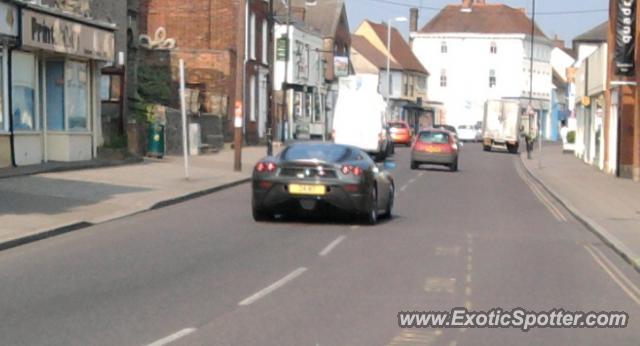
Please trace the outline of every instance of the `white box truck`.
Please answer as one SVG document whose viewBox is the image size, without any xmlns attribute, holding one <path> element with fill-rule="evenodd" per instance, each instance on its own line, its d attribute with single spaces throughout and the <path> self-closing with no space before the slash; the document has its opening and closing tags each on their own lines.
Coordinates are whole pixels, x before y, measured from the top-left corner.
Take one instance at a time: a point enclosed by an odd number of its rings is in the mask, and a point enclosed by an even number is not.
<svg viewBox="0 0 640 346">
<path fill-rule="evenodd" d="M 513 100 L 488 100 L 485 105 L 485 110 L 483 126 L 483 147 L 485 151 L 490 151 L 495 148 L 501 148 L 506 149 L 511 153 L 518 153 L 520 134 L 520 102 Z"/>
<path fill-rule="evenodd" d="M 335 108 L 332 136 L 335 143 L 357 147 L 365 151 L 378 159 L 383 159 L 387 156 L 388 146 L 388 139 L 385 127 L 386 102 L 378 91 L 378 75 L 360 75 L 340 78 L 339 93 Z"/>
</svg>

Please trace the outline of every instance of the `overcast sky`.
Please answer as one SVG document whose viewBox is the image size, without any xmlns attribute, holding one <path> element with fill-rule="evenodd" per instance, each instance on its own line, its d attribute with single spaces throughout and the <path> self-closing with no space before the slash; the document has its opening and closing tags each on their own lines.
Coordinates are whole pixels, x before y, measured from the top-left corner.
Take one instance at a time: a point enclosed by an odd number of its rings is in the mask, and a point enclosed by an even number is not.
<svg viewBox="0 0 640 346">
<path fill-rule="evenodd" d="M 602 10 L 608 8 L 609 0 L 536 0 L 536 21 L 541 29 L 551 38 L 556 34 L 562 38 L 570 45 L 571 39 L 607 20 L 608 14 L 605 10 L 591 13 L 569 14 L 554 14 L 560 12 Z M 410 6 L 422 7 L 420 13 L 419 29 L 441 9 L 448 4 L 460 4 L 463 0 L 346 0 L 350 28 L 353 32 L 365 18 L 377 22 L 400 16 L 408 17 Z M 528 8 L 530 13 L 532 0 L 506 0 L 502 1 L 492 0 L 487 0 L 487 3 L 503 3 L 513 7 Z M 408 22 L 396 24 L 406 37 L 408 31 Z"/>
</svg>

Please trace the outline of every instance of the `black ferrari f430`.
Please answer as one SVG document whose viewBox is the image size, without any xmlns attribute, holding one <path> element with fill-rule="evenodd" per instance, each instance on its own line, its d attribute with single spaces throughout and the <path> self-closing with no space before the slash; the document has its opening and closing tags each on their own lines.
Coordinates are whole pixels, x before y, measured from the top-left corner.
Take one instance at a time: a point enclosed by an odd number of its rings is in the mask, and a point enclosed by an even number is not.
<svg viewBox="0 0 640 346">
<path fill-rule="evenodd" d="M 330 143 L 307 142 L 291 144 L 276 156 L 263 158 L 255 166 L 252 179 L 252 211 L 255 221 L 263 221 L 271 219 L 277 214 L 287 214 L 304 211 L 313 213 L 333 208 L 355 215 L 365 224 L 376 224 L 380 217 L 391 217 L 394 202 L 395 190 L 393 176 L 386 170 L 393 168 L 393 164 L 389 163 L 379 166 L 363 151 L 357 148 Z"/>
</svg>

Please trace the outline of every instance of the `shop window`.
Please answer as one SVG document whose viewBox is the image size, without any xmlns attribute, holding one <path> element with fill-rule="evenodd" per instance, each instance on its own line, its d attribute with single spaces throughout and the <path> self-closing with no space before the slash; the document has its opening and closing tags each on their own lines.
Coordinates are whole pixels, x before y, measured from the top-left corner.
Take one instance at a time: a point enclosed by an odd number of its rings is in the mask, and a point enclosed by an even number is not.
<svg viewBox="0 0 640 346">
<path fill-rule="evenodd" d="M 35 94 L 35 58 L 33 54 L 18 52 L 13 52 L 12 61 L 12 107 L 11 112 L 13 119 L 13 126 L 15 131 L 28 131 L 37 129 L 36 121 Z"/>
<path fill-rule="evenodd" d="M 323 103 L 322 100 L 324 95 L 317 93 L 315 95 L 314 109 L 314 113 L 313 122 L 317 123 L 322 122 L 322 111 L 321 107 Z"/>
<path fill-rule="evenodd" d="M 57 131 L 63 131 L 65 128 L 65 120 L 64 116 L 65 110 L 65 87 L 64 70 L 65 66 L 64 61 L 46 61 L 46 105 L 47 129 Z"/>
<path fill-rule="evenodd" d="M 80 131 L 88 129 L 88 116 L 89 112 L 88 95 L 88 81 L 89 83 L 88 67 L 86 63 L 71 61 L 67 61 L 66 66 L 66 73 L 65 77 L 66 83 L 66 90 L 67 94 L 65 111 L 68 118 L 68 129 L 73 130 Z"/>
</svg>

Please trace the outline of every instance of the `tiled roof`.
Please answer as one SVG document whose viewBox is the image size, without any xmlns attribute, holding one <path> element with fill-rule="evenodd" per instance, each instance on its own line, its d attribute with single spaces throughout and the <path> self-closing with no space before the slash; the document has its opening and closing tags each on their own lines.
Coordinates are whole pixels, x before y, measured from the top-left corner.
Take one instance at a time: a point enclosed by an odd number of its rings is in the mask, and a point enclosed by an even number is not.
<svg viewBox="0 0 640 346">
<path fill-rule="evenodd" d="M 523 9 L 518 9 L 502 4 L 474 4 L 471 8 L 471 12 L 462 12 L 463 5 L 448 5 L 437 15 L 422 28 L 419 32 L 424 33 L 471 33 L 494 34 L 531 34 L 532 22 Z M 547 38 L 547 36 L 535 25 L 535 35 Z"/>
<path fill-rule="evenodd" d="M 428 74 L 428 72 L 413 53 L 410 47 L 396 28 L 392 28 L 391 37 L 391 54 L 398 63 L 406 70 Z M 386 47 L 387 45 L 387 28 L 386 24 L 381 24 L 365 21 L 365 22 L 369 24 L 376 34 Z"/>
<path fill-rule="evenodd" d="M 386 69 L 387 58 L 386 54 L 379 50 L 374 47 L 365 37 L 357 35 L 352 35 L 351 39 L 352 55 L 356 52 L 375 66 L 380 69 Z M 392 58 L 390 61 L 390 68 L 394 70 L 402 70 L 403 68 L 400 64 L 396 63 Z"/>
<path fill-rule="evenodd" d="M 605 22 L 574 38 L 573 42 L 605 42 L 608 40 L 608 36 L 609 22 L 605 20 Z"/>
<path fill-rule="evenodd" d="M 315 5 L 305 5 L 306 0 L 290 0 L 292 5 L 292 20 L 301 17 L 301 11 L 304 11 L 304 20 L 307 24 L 316 29 L 325 37 L 333 37 L 340 22 L 343 11 L 346 11 L 345 6 L 345 0 L 318 0 Z M 284 19 L 287 15 L 287 9 L 281 0 L 274 0 L 274 10 L 277 16 Z"/>
</svg>

